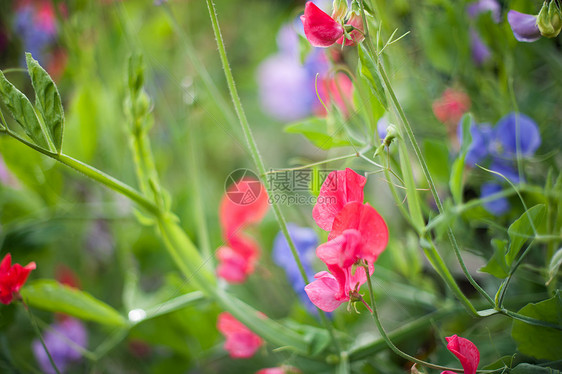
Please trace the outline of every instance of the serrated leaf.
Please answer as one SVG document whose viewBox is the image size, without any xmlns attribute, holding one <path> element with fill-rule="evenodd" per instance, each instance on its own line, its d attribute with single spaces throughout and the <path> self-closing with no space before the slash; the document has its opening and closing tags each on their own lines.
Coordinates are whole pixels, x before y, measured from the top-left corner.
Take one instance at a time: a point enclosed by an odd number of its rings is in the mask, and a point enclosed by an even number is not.
<svg viewBox="0 0 562 374">
<path fill-rule="evenodd" d="M 31 140 L 38 146 L 46 150 L 52 150 L 47 139 L 47 135 L 44 131 L 32 105 L 25 95 L 6 79 L 3 73 L 0 70 L 0 96 L 2 101 L 6 106 L 12 116 L 24 130 Z"/>
<path fill-rule="evenodd" d="M 377 98 L 383 107 L 387 109 L 388 105 L 386 95 L 378 70 L 374 62 L 369 55 L 363 42 L 358 50 L 359 58 L 358 71 L 360 75 L 366 79 L 370 87 L 372 92 Z"/>
<path fill-rule="evenodd" d="M 298 133 L 303 135 L 308 139 L 316 146 L 325 150 L 337 147 L 346 146 L 350 145 L 349 141 L 339 138 L 336 133 L 329 133 L 327 119 L 325 118 L 317 118 L 313 117 L 313 118 L 306 119 L 296 123 L 290 124 L 285 127 L 284 131 L 288 133 Z"/>
<path fill-rule="evenodd" d="M 514 318 L 511 336 L 516 342 L 519 350 L 521 353 L 532 356 L 538 359 L 555 360 L 559 360 L 562 355 L 562 331 L 549 327 L 534 325 L 515 319 Z M 550 299 L 533 304 L 533 303 L 528 304 L 518 311 L 519 314 L 539 320 L 562 326 L 562 300 L 559 290 L 556 295 Z"/>
<path fill-rule="evenodd" d="M 559 269 L 562 264 L 562 248 L 559 248 L 556 252 L 552 257 L 549 266 L 549 278 L 547 282 L 546 281 L 547 285 L 552 281 L 558 272 Z"/>
<path fill-rule="evenodd" d="M 494 248 L 494 253 L 492 257 L 487 264 L 483 267 L 479 269 L 479 271 L 488 273 L 498 278 L 503 279 L 507 277 L 509 271 L 509 267 L 506 262 L 505 257 L 507 245 L 507 240 L 492 239 L 492 245 Z"/>
<path fill-rule="evenodd" d="M 92 296 L 88 293 L 63 285 L 53 280 L 44 279 L 29 282 L 24 286 L 20 292 L 24 300 L 29 305 L 44 310 L 52 312 L 58 312 L 73 316 L 81 319 L 93 321 L 107 325 L 116 325 L 123 326 L 127 324 L 126 319 L 114 309 L 108 305 Z"/>
<path fill-rule="evenodd" d="M 58 153 L 61 153 L 64 129 L 64 113 L 60 95 L 54 82 L 49 75 L 32 56 L 30 53 L 26 53 L 26 59 L 29 73 L 36 96 L 35 104 L 44 121 L 48 135 Z"/>
<path fill-rule="evenodd" d="M 508 251 L 506 255 L 506 263 L 510 266 L 521 249 L 524 243 L 528 240 L 530 235 L 533 233 L 533 224 L 535 228 L 539 226 L 544 218 L 546 209 L 544 204 L 539 204 L 529 209 L 528 211 L 523 213 L 508 229 L 508 233 L 510 241 Z"/>
</svg>

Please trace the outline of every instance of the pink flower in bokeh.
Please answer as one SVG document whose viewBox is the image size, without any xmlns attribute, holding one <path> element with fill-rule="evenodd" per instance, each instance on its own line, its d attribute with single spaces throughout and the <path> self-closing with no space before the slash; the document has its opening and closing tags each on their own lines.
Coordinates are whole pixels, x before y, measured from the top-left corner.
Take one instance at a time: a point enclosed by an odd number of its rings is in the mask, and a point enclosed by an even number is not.
<svg viewBox="0 0 562 374">
<path fill-rule="evenodd" d="M 251 358 L 263 344 L 263 340 L 244 325 L 227 312 L 223 312 L 218 316 L 217 329 L 226 337 L 226 341 L 224 347 L 229 353 L 232 358 Z"/>
<path fill-rule="evenodd" d="M 312 213 L 313 218 L 320 228 L 330 232 L 335 218 L 347 203 L 354 201 L 362 203 L 364 198 L 363 189 L 366 183 L 366 178 L 358 174 L 351 169 L 348 168 L 344 170 L 334 171 L 329 174 L 321 187 L 317 202 L 314 207 Z"/>
<path fill-rule="evenodd" d="M 304 27 L 305 36 L 314 47 L 328 47 L 335 43 L 339 39 L 343 36 L 344 32 L 343 26 L 337 22 L 313 3 L 309 1 L 306 3 L 305 8 L 304 15 L 300 17 Z"/>
<path fill-rule="evenodd" d="M 350 99 L 353 95 L 353 85 L 351 80 L 345 73 L 339 72 L 334 76 L 326 75 L 318 78 L 318 93 L 324 104 L 329 108 L 332 104 L 340 110 L 345 119 L 349 117 L 352 106 Z M 326 110 L 319 100 L 314 111 L 317 116 L 326 116 Z"/>
<path fill-rule="evenodd" d="M 291 366 L 283 366 L 281 367 L 265 368 L 260 370 L 254 374 L 294 374 L 301 373 L 301 371 Z"/>
<path fill-rule="evenodd" d="M 32 262 L 23 267 L 19 264 L 12 265 L 11 260 L 11 255 L 9 252 L 3 259 L 0 264 L 0 302 L 7 305 L 13 301 L 15 295 L 19 294 L 19 291 L 28 278 L 30 272 L 36 268 L 35 262 Z"/>
<path fill-rule="evenodd" d="M 260 182 L 252 178 L 245 177 L 229 186 L 221 202 L 219 214 L 222 229 L 226 244 L 218 249 L 217 256 L 219 263 L 217 270 L 217 275 L 230 283 L 243 283 L 250 274 L 254 272 L 255 264 L 259 257 L 259 246 L 255 241 L 241 232 L 243 228 L 261 221 L 268 210 L 268 197 L 264 187 Z"/>
<path fill-rule="evenodd" d="M 479 352 L 477 348 L 470 340 L 455 335 L 449 337 L 445 337 L 448 343 L 447 348 L 459 359 L 464 370 L 464 374 L 475 374 L 480 360 Z M 444 371 L 440 374 L 455 374 L 451 371 Z"/>
<path fill-rule="evenodd" d="M 470 99 L 466 93 L 451 88 L 447 88 L 441 97 L 433 102 L 432 107 L 435 116 L 443 123 L 449 125 L 456 125 L 463 115 L 465 113 L 469 110 L 471 104 Z"/>
</svg>

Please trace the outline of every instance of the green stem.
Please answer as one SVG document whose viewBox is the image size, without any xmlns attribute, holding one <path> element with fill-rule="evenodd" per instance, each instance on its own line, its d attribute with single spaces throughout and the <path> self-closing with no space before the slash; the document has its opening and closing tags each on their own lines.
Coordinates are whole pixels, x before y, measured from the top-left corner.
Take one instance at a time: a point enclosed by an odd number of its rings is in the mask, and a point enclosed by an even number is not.
<svg viewBox="0 0 562 374">
<path fill-rule="evenodd" d="M 434 369 L 447 371 L 446 370 L 457 372 L 462 372 L 464 369 L 451 368 L 439 365 L 437 365 L 418 359 L 402 351 L 393 344 L 383 327 L 380 320 L 377 309 L 373 289 L 371 277 L 369 273 L 368 266 L 364 266 L 365 272 L 367 277 L 367 281 L 371 303 L 371 307 L 372 311 L 371 314 L 379 332 L 384 340 L 394 353 L 409 361 Z"/>
<path fill-rule="evenodd" d="M 439 212 L 444 213 L 444 208 L 429 170 L 422 153 L 416 141 L 414 133 L 402 107 L 396 96 L 384 67 L 381 56 L 377 54 L 374 47 L 370 35 L 366 39 L 369 53 L 376 62 L 385 87 L 390 96 L 394 109 L 400 120 L 405 130 L 428 184 Z M 466 277 L 476 290 L 487 299 L 490 304 L 494 306 L 494 301 L 488 294 L 473 278 L 466 267 L 461 255 L 460 250 L 452 229 L 448 227 L 448 236 L 460 265 Z M 363 6 L 363 1 L 360 2 L 363 16 L 365 20 L 365 14 Z M 364 23 L 367 36 L 368 34 L 368 24 Z"/>
<path fill-rule="evenodd" d="M 530 317 L 502 308 L 498 310 L 500 313 L 529 324 L 543 327 L 550 328 L 562 331 L 562 326 Z"/>
<path fill-rule="evenodd" d="M 38 337 L 44 350 L 48 357 L 50 364 L 57 374 L 61 374 L 57 367 L 45 343 L 36 321 L 35 320 L 33 315 L 30 309 L 22 299 L 22 304 L 26 310 L 28 314 L 28 316 L 36 334 Z"/>
<path fill-rule="evenodd" d="M 227 57 L 225 48 L 217 17 L 215 7 L 212 0 L 206 0 L 207 5 L 218 49 L 219 54 L 233 103 L 246 141 L 253 160 L 258 170 L 261 179 L 266 188 L 270 197 L 272 192 L 266 179 L 267 172 L 255 141 L 241 102 Z M 288 243 L 301 275 L 306 283 L 310 283 L 293 241 L 289 234 L 285 218 L 275 199 L 272 199 L 272 207 L 282 232 Z M 329 332 L 337 350 L 341 352 L 340 345 L 334 334 L 333 328 L 322 310 L 318 309 L 320 315 Z"/>
</svg>

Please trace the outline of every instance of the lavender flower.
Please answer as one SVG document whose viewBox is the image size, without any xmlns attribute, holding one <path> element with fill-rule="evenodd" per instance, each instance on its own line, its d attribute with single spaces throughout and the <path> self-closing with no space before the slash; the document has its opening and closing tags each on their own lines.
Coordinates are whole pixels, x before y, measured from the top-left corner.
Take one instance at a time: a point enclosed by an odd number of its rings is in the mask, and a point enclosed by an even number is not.
<svg viewBox="0 0 562 374">
<path fill-rule="evenodd" d="M 69 366 L 73 363 L 77 362 L 83 357 L 77 346 L 86 348 L 88 339 L 88 333 L 83 324 L 79 320 L 69 317 L 65 317 L 62 321 L 54 323 L 51 330 L 47 331 L 44 335 L 44 342 L 56 365 L 61 373 L 65 373 Z M 47 355 L 40 341 L 37 339 L 32 342 L 32 349 L 35 357 L 42 371 L 48 374 L 55 373 L 55 371 L 51 364 Z"/>
<path fill-rule="evenodd" d="M 469 17 L 474 18 L 483 13 L 487 12 L 491 12 L 492 18 L 496 23 L 500 23 L 500 16 L 501 8 L 499 4 L 496 0 L 479 0 L 468 5 L 467 10 Z"/>
<path fill-rule="evenodd" d="M 489 144 L 491 135 L 493 131 L 490 125 L 486 123 L 478 125 L 473 121 L 470 126 L 469 130 L 471 135 L 472 140 L 467 152 L 465 159 L 465 164 L 472 166 L 481 162 L 489 155 Z M 460 145 L 463 141 L 461 123 L 458 124 L 457 133 Z"/>
<path fill-rule="evenodd" d="M 274 240 L 272 255 L 274 262 L 285 270 L 289 282 L 297 294 L 299 298 L 309 310 L 314 311 L 316 310 L 304 290 L 305 283 L 286 239 L 282 232 L 279 232 Z M 318 243 L 318 237 L 313 229 L 300 227 L 295 224 L 289 223 L 286 227 L 298 253 L 307 276 L 312 279 L 314 274 L 311 263 L 315 253 L 315 249 Z"/>
<path fill-rule="evenodd" d="M 537 25 L 537 16 L 522 13 L 512 10 L 508 12 L 507 18 L 515 37 L 518 41 L 525 42 L 533 42 L 537 40 L 541 37 L 540 31 Z"/>
<path fill-rule="evenodd" d="M 476 30 L 471 27 L 470 30 L 471 50 L 473 62 L 478 66 L 483 64 L 490 59 L 491 53 L 488 47 L 483 41 L 480 36 L 476 31 Z"/>
<path fill-rule="evenodd" d="M 506 160 L 515 160 L 518 151 L 524 157 L 529 157 L 533 155 L 541 143 L 541 139 L 537 124 L 529 117 L 524 114 L 512 112 L 501 119 L 497 124 L 495 130 L 494 141 L 491 145 L 491 151 L 492 155 L 500 159 Z"/>
</svg>

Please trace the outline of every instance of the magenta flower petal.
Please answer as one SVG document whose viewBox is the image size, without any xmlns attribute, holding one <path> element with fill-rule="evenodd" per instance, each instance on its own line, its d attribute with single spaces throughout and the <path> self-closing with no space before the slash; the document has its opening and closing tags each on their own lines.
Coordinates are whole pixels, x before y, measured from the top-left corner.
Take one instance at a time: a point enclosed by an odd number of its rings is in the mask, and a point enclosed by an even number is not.
<svg viewBox="0 0 562 374">
<path fill-rule="evenodd" d="M 460 337 L 456 335 L 449 337 L 445 337 L 448 343 L 447 348 L 459 359 L 464 370 L 464 374 L 475 374 L 480 360 L 479 352 L 477 348 L 470 340 Z"/>
<path fill-rule="evenodd" d="M 507 18 L 515 37 L 518 41 L 525 42 L 533 42 L 539 39 L 541 35 L 539 29 L 537 25 L 537 16 L 522 13 L 512 10 L 508 12 Z"/>
<path fill-rule="evenodd" d="M 349 297 L 337 298 L 340 288 L 339 284 L 335 277 L 328 272 L 322 271 L 315 275 L 316 280 L 306 286 L 305 287 L 305 291 L 313 304 L 324 311 L 328 312 L 332 312 L 344 302 L 349 300 Z"/>
<path fill-rule="evenodd" d="M 357 261 L 361 248 L 361 235 L 359 231 L 354 229 L 344 230 L 342 234 L 327 242 L 319 246 L 316 251 L 317 257 L 327 265 L 336 265 L 343 269 L 352 266 Z"/>
<path fill-rule="evenodd" d="M 313 3 L 309 1 L 305 6 L 305 10 L 304 14 L 301 18 L 304 28 L 305 36 L 313 46 L 320 47 L 328 47 L 335 43 L 344 33 L 343 27 L 328 15 L 320 9 Z"/>
<path fill-rule="evenodd" d="M 384 220 L 376 210 L 367 203 L 349 202 L 335 218 L 329 238 L 332 239 L 340 235 L 346 230 L 351 229 L 355 229 L 359 231 L 361 235 L 361 252 L 358 256 L 368 261 L 368 263 L 374 263 L 378 257 L 384 250 L 388 242 L 389 235 L 387 226 Z"/>
<path fill-rule="evenodd" d="M 366 178 L 349 169 L 330 172 L 321 188 L 316 205 L 314 207 L 312 213 L 313 218 L 320 228 L 327 231 L 331 231 L 334 220 L 347 203 L 352 202 L 363 202 L 364 196 L 363 189 L 366 183 Z"/>
</svg>

